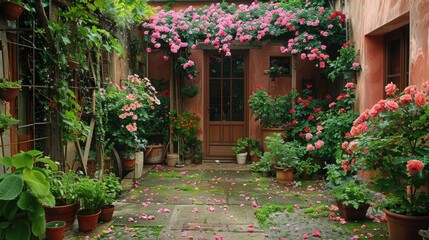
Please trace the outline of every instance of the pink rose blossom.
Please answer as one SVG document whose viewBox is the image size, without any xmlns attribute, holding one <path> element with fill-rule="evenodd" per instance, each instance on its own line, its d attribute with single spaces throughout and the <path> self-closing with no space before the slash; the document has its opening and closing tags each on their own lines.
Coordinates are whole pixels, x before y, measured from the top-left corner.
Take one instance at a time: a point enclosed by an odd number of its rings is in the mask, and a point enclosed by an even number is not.
<svg viewBox="0 0 429 240">
<path fill-rule="evenodd" d="M 345 88 L 354 88 L 355 86 L 353 82 L 348 82 L 347 84 L 346 82 Z"/>
<path fill-rule="evenodd" d="M 415 95 L 415 102 L 417 106 L 425 106 L 427 103 L 426 97 L 424 93 L 418 92 Z"/>
<path fill-rule="evenodd" d="M 318 149 L 324 146 L 324 141 L 320 140 L 318 140 L 318 142 L 317 140 L 315 144 L 314 144 L 317 149 Z"/>
<path fill-rule="evenodd" d="M 396 101 L 392 100 L 389 100 L 385 102 L 386 109 L 393 111 L 396 111 L 399 107 L 398 103 Z"/>
<path fill-rule="evenodd" d="M 397 90 L 397 86 L 391 82 L 392 83 L 387 84 L 385 87 L 386 94 L 389 96 L 392 96 L 395 92 Z"/>
<path fill-rule="evenodd" d="M 417 93 L 417 89 L 415 85 L 411 85 L 407 87 L 404 89 L 404 92 L 407 94 L 413 94 Z"/>
<path fill-rule="evenodd" d="M 307 141 L 313 138 L 313 135 L 310 133 L 306 133 L 305 137 Z"/>
<path fill-rule="evenodd" d="M 356 69 L 357 68 L 361 65 L 357 62 L 354 62 L 352 65 L 352 67 Z"/>
<path fill-rule="evenodd" d="M 400 95 L 399 102 L 400 104 L 404 104 L 409 103 L 412 101 L 412 96 L 409 94 L 405 94 L 401 96 Z"/>
<path fill-rule="evenodd" d="M 314 151 L 315 149 L 315 148 L 312 144 L 308 144 L 307 147 L 307 151 Z"/>
</svg>

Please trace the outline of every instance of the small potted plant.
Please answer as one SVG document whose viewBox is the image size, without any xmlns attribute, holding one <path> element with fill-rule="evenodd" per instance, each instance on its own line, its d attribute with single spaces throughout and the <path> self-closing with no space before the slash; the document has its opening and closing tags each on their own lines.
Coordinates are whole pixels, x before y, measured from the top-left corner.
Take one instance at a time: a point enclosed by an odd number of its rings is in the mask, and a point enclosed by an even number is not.
<svg viewBox="0 0 429 240">
<path fill-rule="evenodd" d="M 235 155 L 236 153 L 237 163 L 240 164 L 245 164 L 247 158 L 248 152 L 248 147 L 249 145 L 248 138 L 241 138 L 237 140 L 236 145 L 231 148 L 232 151 Z"/>
<path fill-rule="evenodd" d="M 13 100 L 17 97 L 18 93 L 21 88 L 21 81 L 9 81 L 9 80 L 5 78 L 1 78 L 3 79 L 0 79 L 0 98 L 4 100 L 5 101 L 9 101 Z"/>
<path fill-rule="evenodd" d="M 275 80 L 275 78 L 279 77 L 284 74 L 289 72 L 289 70 L 280 66 L 275 65 L 273 66 L 267 70 L 266 69 L 263 73 L 266 75 L 270 75 L 268 76 L 273 80 Z"/>
<path fill-rule="evenodd" d="M 199 90 L 198 86 L 194 85 L 188 85 L 186 86 L 182 86 L 180 90 L 181 94 L 186 97 L 191 98 L 197 95 L 199 91 Z"/>
<path fill-rule="evenodd" d="M 367 188 L 366 184 L 357 182 L 356 180 L 352 179 L 345 183 L 337 186 L 333 187 L 331 192 L 337 203 L 339 210 L 340 215 L 347 220 L 361 220 L 366 218 L 366 213 L 370 205 L 374 200 L 374 195 L 372 191 Z"/>
<path fill-rule="evenodd" d="M 11 116 L 6 114 L 0 114 L 0 135 L 11 126 L 16 124 L 19 123 L 19 120 L 17 120 Z"/>
<path fill-rule="evenodd" d="M 122 186 L 119 179 L 115 174 L 111 173 L 112 174 L 105 175 L 103 178 L 103 183 L 105 187 L 105 196 L 103 204 L 99 218 L 99 222 L 107 222 L 111 220 L 112 219 L 115 208 L 113 204 L 116 198 L 122 190 Z"/>
<path fill-rule="evenodd" d="M 276 178 L 279 183 L 290 183 L 293 179 L 293 172 L 301 173 L 303 170 L 302 166 L 305 165 L 308 160 L 305 156 L 306 152 L 306 148 L 296 141 L 284 142 L 280 134 L 276 134 L 272 137 L 268 137 L 268 147 L 269 151 L 264 154 L 264 158 L 268 158 L 269 161 L 273 164 L 276 171 Z"/>
<path fill-rule="evenodd" d="M 262 157 L 260 161 L 256 162 L 254 162 L 250 165 L 250 169 L 253 171 L 263 173 L 261 174 L 265 177 L 271 177 L 272 170 L 271 165 L 269 158 L 266 158 Z"/>
<path fill-rule="evenodd" d="M 136 160 L 136 156 L 134 152 L 135 151 L 129 150 L 124 150 L 120 152 L 120 156 L 125 170 L 133 170 L 135 167 Z"/>
<path fill-rule="evenodd" d="M 79 176 L 75 172 L 71 171 L 65 173 L 61 171 L 50 171 L 48 173 L 50 181 L 51 191 L 55 199 L 55 206 L 43 206 L 45 211 L 46 221 L 55 221 L 60 220 L 66 222 L 66 231 L 71 230 L 73 227 L 76 216 L 78 210 L 78 206 L 75 192 L 74 191 L 74 186 L 79 180 Z"/>
<path fill-rule="evenodd" d="M 96 179 L 91 179 L 86 177 L 82 177 L 79 182 L 75 184 L 74 191 L 76 195 L 79 202 L 80 208 L 77 214 L 78 221 L 79 225 L 79 230 L 83 232 L 88 232 L 94 230 L 97 224 L 99 215 L 101 213 L 101 209 L 104 204 L 104 200 L 106 196 L 106 188 L 104 184 L 100 181 Z"/>
<path fill-rule="evenodd" d="M 46 239 L 49 240 L 61 240 L 64 238 L 64 234 L 66 225 L 66 222 L 62 221 L 51 221 L 46 223 Z"/>
</svg>

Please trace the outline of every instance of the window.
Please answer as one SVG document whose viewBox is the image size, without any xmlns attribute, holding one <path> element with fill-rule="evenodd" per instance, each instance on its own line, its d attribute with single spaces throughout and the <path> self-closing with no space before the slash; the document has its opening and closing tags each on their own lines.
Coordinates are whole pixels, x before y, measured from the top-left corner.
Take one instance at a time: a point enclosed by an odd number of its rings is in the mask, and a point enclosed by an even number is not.
<svg viewBox="0 0 429 240">
<path fill-rule="evenodd" d="M 282 67 L 283 69 L 287 69 L 285 73 L 281 74 L 280 77 L 292 76 L 291 75 L 291 57 L 276 57 L 270 56 L 270 68 L 273 67 Z"/>
<path fill-rule="evenodd" d="M 392 82 L 402 91 L 409 83 L 409 27 L 408 25 L 386 35 L 385 38 L 385 85 Z"/>
</svg>

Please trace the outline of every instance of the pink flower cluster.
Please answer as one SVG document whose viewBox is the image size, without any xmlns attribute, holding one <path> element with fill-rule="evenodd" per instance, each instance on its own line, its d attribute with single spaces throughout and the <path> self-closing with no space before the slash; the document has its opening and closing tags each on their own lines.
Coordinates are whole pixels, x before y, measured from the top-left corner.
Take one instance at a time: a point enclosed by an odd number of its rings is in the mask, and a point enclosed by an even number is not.
<svg viewBox="0 0 429 240">
<path fill-rule="evenodd" d="M 356 136 L 366 132 L 367 130 L 367 122 L 370 118 L 374 118 L 378 116 L 382 113 L 386 111 L 397 111 L 401 108 L 409 104 L 414 104 L 418 107 L 426 106 L 428 101 L 429 81 L 422 83 L 423 91 L 419 91 L 415 85 L 411 85 L 405 88 L 403 92 L 400 96 L 395 97 L 394 95 L 398 90 L 396 85 L 392 83 L 387 84 L 385 88 L 386 95 L 391 98 L 379 100 L 371 109 L 367 109 L 361 113 L 359 117 L 355 120 L 351 129 L 350 132 L 352 136 Z"/>
<path fill-rule="evenodd" d="M 196 9 L 191 6 L 183 10 L 175 11 L 165 11 L 159 8 L 157 13 L 141 24 L 141 32 L 146 42 L 150 43 L 153 48 L 168 47 L 169 52 L 174 54 L 187 53 L 198 44 L 211 45 L 227 56 L 231 55 L 230 47 L 235 42 L 257 41 L 275 37 L 281 38 L 289 44 L 280 48 L 281 53 L 301 54 L 301 58 L 305 58 L 311 61 L 318 60 L 320 68 L 324 68 L 326 59 L 330 58 L 326 51 L 327 38 L 333 34 L 338 34 L 345 28 L 339 18 L 329 18 L 332 14 L 323 8 L 317 8 L 307 4 L 305 9 L 291 11 L 280 7 L 279 3 L 260 3 L 256 1 L 249 5 L 224 4 L 218 3 L 205 7 Z M 151 52 L 151 46 L 146 51 Z M 340 32 L 336 28 L 342 29 Z M 182 62 L 182 67 L 186 68 Z"/>
</svg>

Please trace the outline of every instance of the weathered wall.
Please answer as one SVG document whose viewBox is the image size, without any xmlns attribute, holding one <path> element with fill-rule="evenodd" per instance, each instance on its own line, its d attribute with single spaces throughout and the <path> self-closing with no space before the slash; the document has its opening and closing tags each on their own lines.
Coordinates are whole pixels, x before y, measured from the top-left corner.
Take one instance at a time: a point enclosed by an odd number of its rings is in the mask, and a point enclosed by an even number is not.
<svg viewBox="0 0 429 240">
<path fill-rule="evenodd" d="M 363 0 L 355 1 L 349 0 L 345 2 L 345 7 L 344 11 L 349 18 L 351 23 L 351 40 L 355 42 L 357 48 L 361 50 L 360 60 L 363 69 L 358 78 L 357 92 L 358 100 L 358 109 L 361 111 L 370 107 L 384 96 L 384 82 L 385 74 L 384 70 L 385 66 L 384 59 L 384 35 L 407 24 L 410 24 L 410 84 L 415 84 L 420 86 L 422 82 L 428 79 L 429 71 L 428 45 L 429 11 L 429 1 L 393 0 L 381 0 L 377 1 L 369 0 Z"/>
</svg>

